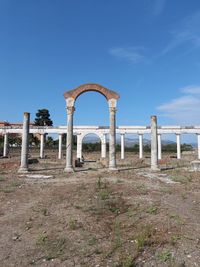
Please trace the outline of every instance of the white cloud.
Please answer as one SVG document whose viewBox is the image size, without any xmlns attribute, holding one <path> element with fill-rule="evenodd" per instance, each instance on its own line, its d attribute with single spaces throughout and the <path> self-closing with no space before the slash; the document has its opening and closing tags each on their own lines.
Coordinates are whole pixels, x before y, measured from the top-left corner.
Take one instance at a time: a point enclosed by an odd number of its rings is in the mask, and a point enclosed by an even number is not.
<svg viewBox="0 0 200 267">
<path fill-rule="evenodd" d="M 175 123 L 188 125 L 187 124 L 200 124 L 200 87 L 198 86 L 189 86 L 184 88 L 180 89 L 180 92 L 184 94 L 178 98 L 172 99 L 172 100 L 157 107 L 157 110 L 160 111 L 160 116 L 164 116 L 170 118 L 168 119 L 172 119 Z"/>
<path fill-rule="evenodd" d="M 121 47 L 116 47 L 111 49 L 110 49 L 109 53 L 113 56 L 121 60 L 125 60 L 129 62 L 134 64 L 142 62 L 145 60 L 145 56 L 140 52 L 144 49 L 141 47 L 129 47 L 125 48 Z"/>
<path fill-rule="evenodd" d="M 200 32 L 199 28 L 200 22 L 200 11 L 199 11 L 181 21 L 181 23 L 174 29 L 170 32 L 171 38 L 170 42 L 167 45 L 163 50 L 162 53 L 163 55 L 180 46 L 186 44 L 190 44 L 190 50 L 192 44 L 192 48 L 200 47 Z"/>
</svg>

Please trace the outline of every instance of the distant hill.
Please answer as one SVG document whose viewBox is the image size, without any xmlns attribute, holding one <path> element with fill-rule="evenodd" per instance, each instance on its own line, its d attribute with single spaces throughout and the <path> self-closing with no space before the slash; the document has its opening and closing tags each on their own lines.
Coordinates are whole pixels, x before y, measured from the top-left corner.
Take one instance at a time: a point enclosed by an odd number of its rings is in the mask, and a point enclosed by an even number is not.
<svg viewBox="0 0 200 267">
<path fill-rule="evenodd" d="M 137 138 L 125 138 L 125 145 L 126 147 L 130 147 L 134 146 L 134 145 L 139 143 L 139 139 Z M 83 139 L 83 143 L 95 143 L 100 142 L 99 138 L 96 136 L 87 136 Z M 176 142 L 169 140 L 162 140 L 162 144 L 165 145 L 171 144 L 175 144 Z M 145 145 L 150 144 L 151 141 L 148 139 L 144 138 L 143 140 L 143 144 Z M 121 141 L 120 136 L 117 136 L 116 142 L 117 144 L 121 144 Z M 108 140 L 107 141 L 108 143 Z"/>
</svg>

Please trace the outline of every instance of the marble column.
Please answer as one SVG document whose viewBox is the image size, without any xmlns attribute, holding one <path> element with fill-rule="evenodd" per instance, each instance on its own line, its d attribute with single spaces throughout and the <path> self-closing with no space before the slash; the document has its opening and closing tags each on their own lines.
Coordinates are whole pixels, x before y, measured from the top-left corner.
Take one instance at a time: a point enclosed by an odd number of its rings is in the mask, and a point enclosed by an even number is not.
<svg viewBox="0 0 200 267">
<path fill-rule="evenodd" d="M 64 171 L 67 172 L 73 172 L 73 115 L 75 110 L 74 106 L 68 106 L 67 109 L 67 137 L 66 154 L 66 166 Z"/>
<path fill-rule="evenodd" d="M 162 145 L 161 134 L 158 134 L 158 160 L 161 160 L 162 158 Z"/>
<path fill-rule="evenodd" d="M 59 134 L 59 138 L 58 151 L 58 159 L 62 159 L 62 134 Z"/>
<path fill-rule="evenodd" d="M 81 134 L 78 134 L 77 137 L 77 158 L 81 159 L 79 160 L 82 161 L 82 139 L 83 139 Z"/>
<path fill-rule="evenodd" d="M 143 134 L 139 134 L 139 158 L 142 159 L 143 157 Z"/>
<path fill-rule="evenodd" d="M 177 159 L 181 159 L 181 135 L 180 134 L 176 134 L 177 144 Z"/>
<path fill-rule="evenodd" d="M 40 158 L 43 159 L 44 157 L 44 141 L 45 137 L 44 139 L 45 134 L 41 134 L 40 137 Z"/>
<path fill-rule="evenodd" d="M 101 139 L 101 156 L 102 158 L 106 158 L 106 134 L 103 134 L 102 138 Z"/>
<path fill-rule="evenodd" d="M 3 157 L 7 157 L 8 155 L 8 135 L 6 132 L 4 135 L 4 146 L 3 153 Z"/>
<path fill-rule="evenodd" d="M 109 147 L 109 169 L 112 170 L 116 170 L 116 109 L 115 107 L 111 107 L 109 108 L 110 112 L 110 130 Z"/>
<path fill-rule="evenodd" d="M 200 134 L 197 134 L 197 138 L 198 152 L 198 158 L 200 161 Z"/>
<path fill-rule="evenodd" d="M 151 116 L 151 170 L 155 170 L 153 171 L 159 170 L 158 167 L 158 148 L 157 131 L 157 117 L 155 116 Z"/>
<path fill-rule="evenodd" d="M 29 129 L 30 117 L 30 113 L 26 112 L 24 114 L 23 126 L 22 135 L 22 139 L 21 156 L 21 164 L 19 169 L 18 172 L 23 173 L 29 172 L 28 171 L 28 161 L 29 143 Z"/>
<path fill-rule="evenodd" d="M 124 159 L 125 157 L 125 135 L 123 132 L 121 135 L 121 159 Z"/>
</svg>

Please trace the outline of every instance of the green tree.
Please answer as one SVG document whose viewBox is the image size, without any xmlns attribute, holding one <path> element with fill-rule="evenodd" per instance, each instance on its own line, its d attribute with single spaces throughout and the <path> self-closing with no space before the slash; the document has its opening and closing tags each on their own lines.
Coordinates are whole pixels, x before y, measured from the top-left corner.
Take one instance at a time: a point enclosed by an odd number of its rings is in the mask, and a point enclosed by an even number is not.
<svg viewBox="0 0 200 267">
<path fill-rule="evenodd" d="M 48 109 L 39 109 L 37 113 L 36 112 L 36 117 L 34 123 L 35 125 L 40 126 L 51 126 L 53 125 L 53 121 L 50 118 L 50 114 Z"/>
</svg>

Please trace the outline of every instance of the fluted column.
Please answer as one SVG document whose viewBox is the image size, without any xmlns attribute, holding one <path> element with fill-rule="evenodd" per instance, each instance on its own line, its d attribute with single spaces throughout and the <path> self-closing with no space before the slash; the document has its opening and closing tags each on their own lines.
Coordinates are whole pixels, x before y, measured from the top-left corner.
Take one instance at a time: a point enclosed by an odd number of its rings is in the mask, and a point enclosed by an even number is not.
<svg viewBox="0 0 200 267">
<path fill-rule="evenodd" d="M 162 147 L 161 134 L 158 134 L 158 159 L 161 160 L 162 158 Z"/>
<path fill-rule="evenodd" d="M 44 157 L 44 136 L 46 135 L 42 134 L 40 136 L 40 158 L 43 159 Z"/>
<path fill-rule="evenodd" d="M 101 141 L 101 156 L 102 158 L 106 158 L 106 134 L 103 134 Z"/>
<path fill-rule="evenodd" d="M 22 137 L 21 158 L 21 164 L 19 169 L 18 172 L 23 173 L 29 172 L 28 171 L 28 161 L 29 143 L 29 129 L 30 117 L 30 113 L 26 112 L 24 114 L 23 124 Z"/>
<path fill-rule="evenodd" d="M 125 135 L 123 132 L 121 135 L 121 159 L 124 159 L 125 157 Z"/>
<path fill-rule="evenodd" d="M 200 159 L 200 134 L 197 134 L 197 138 L 198 152 L 198 159 Z"/>
<path fill-rule="evenodd" d="M 74 106 L 71 106 L 67 107 L 67 136 L 66 159 L 66 165 L 65 172 L 73 172 L 73 115 L 75 110 Z"/>
<path fill-rule="evenodd" d="M 114 107 L 110 107 L 110 130 L 109 147 L 109 169 L 112 170 L 116 170 L 116 108 Z"/>
<path fill-rule="evenodd" d="M 143 157 L 143 134 L 139 134 L 139 158 L 142 159 Z"/>
<path fill-rule="evenodd" d="M 181 135 L 180 134 L 176 134 L 177 144 L 177 159 L 181 159 Z"/>
<path fill-rule="evenodd" d="M 59 134 L 59 138 L 58 151 L 58 159 L 62 159 L 62 134 Z"/>
<path fill-rule="evenodd" d="M 79 159 L 82 160 L 82 139 L 83 139 L 81 134 L 78 134 L 77 137 L 77 158 L 81 158 Z"/>
<path fill-rule="evenodd" d="M 158 170 L 158 148 L 157 131 L 157 118 L 156 116 L 152 116 L 151 119 L 151 169 L 154 170 Z"/>
<path fill-rule="evenodd" d="M 3 153 L 3 157 L 7 157 L 8 155 L 8 135 L 6 132 L 4 135 L 4 146 Z"/>
</svg>

